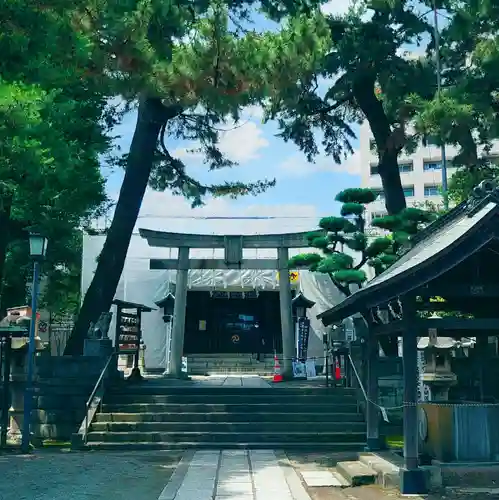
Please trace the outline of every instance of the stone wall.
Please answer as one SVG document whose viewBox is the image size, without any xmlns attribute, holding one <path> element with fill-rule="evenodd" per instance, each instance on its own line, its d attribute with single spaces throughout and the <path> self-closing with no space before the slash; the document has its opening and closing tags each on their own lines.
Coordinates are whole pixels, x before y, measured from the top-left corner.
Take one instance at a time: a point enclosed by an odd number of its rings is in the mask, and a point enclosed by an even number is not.
<svg viewBox="0 0 499 500">
<path fill-rule="evenodd" d="M 42 441 L 48 439 L 59 441 L 69 441 L 72 433 L 76 432 L 84 417 L 86 403 L 104 366 L 106 359 L 99 357 L 77 356 L 51 356 L 44 353 L 36 356 L 36 369 L 31 429 L 35 441 Z M 15 440 L 19 438 L 22 427 L 24 398 L 25 370 L 24 363 L 18 363 L 12 372 L 11 392 L 12 396 L 12 408 L 10 414 L 10 437 Z"/>
</svg>

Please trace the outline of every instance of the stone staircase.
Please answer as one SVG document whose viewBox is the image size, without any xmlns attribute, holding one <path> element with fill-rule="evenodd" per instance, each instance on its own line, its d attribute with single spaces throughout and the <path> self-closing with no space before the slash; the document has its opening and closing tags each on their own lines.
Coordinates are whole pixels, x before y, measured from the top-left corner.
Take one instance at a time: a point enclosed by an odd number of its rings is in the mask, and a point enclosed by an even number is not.
<svg viewBox="0 0 499 500">
<path fill-rule="evenodd" d="M 272 354 L 266 354 L 261 356 L 261 361 L 259 361 L 250 354 L 235 353 L 233 354 L 193 354 L 188 356 L 188 362 L 187 366 L 189 375 L 227 375 L 248 374 L 264 376 L 268 376 L 273 375 L 274 359 Z"/>
<path fill-rule="evenodd" d="M 340 388 L 300 388 L 198 387 L 160 387 L 146 384 L 118 387 L 105 395 L 102 413 L 98 413 L 90 428 L 88 443 L 89 448 L 118 449 L 233 449 L 237 448 L 256 449 L 270 448 L 311 450 L 324 449 L 335 451 L 361 451 L 366 443 L 365 426 L 362 415 L 358 412 L 355 390 Z"/>
</svg>

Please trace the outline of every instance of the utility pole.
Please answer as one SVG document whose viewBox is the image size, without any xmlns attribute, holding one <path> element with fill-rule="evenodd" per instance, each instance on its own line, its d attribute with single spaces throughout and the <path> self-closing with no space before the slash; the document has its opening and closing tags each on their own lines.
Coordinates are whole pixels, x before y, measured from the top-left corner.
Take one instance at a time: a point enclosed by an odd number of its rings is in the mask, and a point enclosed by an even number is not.
<svg viewBox="0 0 499 500">
<path fill-rule="evenodd" d="M 436 67 L 437 89 L 437 100 L 440 100 L 441 90 L 441 71 L 440 48 L 440 41 L 438 21 L 438 12 L 436 0 L 433 1 L 434 10 L 434 27 L 435 49 Z M 447 171 L 446 150 L 445 145 L 445 141 L 442 141 L 441 148 L 441 164 L 442 186 L 442 190 L 444 209 L 448 210 L 448 194 Z"/>
</svg>

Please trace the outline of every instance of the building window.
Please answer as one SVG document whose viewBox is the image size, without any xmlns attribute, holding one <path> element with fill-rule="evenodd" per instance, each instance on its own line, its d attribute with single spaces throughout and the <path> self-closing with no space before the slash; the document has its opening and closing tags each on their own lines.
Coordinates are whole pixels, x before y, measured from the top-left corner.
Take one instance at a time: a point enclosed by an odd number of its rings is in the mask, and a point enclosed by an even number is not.
<svg viewBox="0 0 499 500">
<path fill-rule="evenodd" d="M 371 151 L 375 151 L 376 149 L 376 143 L 374 139 L 370 139 L 369 142 L 369 146 Z"/>
<path fill-rule="evenodd" d="M 371 218 L 372 219 L 381 218 L 386 216 L 388 214 L 385 212 L 373 212 Z"/>
<path fill-rule="evenodd" d="M 423 170 L 426 171 L 431 171 L 440 170 L 442 167 L 441 161 L 425 161 L 423 165 Z"/>
<path fill-rule="evenodd" d="M 376 200 L 383 200 L 385 199 L 384 192 L 382 189 L 372 189 L 372 190 L 376 197 Z"/>
<path fill-rule="evenodd" d="M 409 163 L 405 163 L 399 164 L 399 172 L 401 173 L 405 173 L 412 172 L 413 170 L 413 166 L 412 162 L 407 162 Z"/>
<path fill-rule="evenodd" d="M 424 188 L 424 195 L 425 197 L 432 196 L 439 196 L 440 194 L 440 186 L 436 185 L 426 185 Z"/>
<path fill-rule="evenodd" d="M 409 197 L 413 197 L 414 195 L 414 186 L 405 186 L 407 187 L 403 187 L 404 195 L 406 198 Z"/>
<path fill-rule="evenodd" d="M 371 165 L 370 168 L 370 175 L 378 175 L 379 173 L 379 169 L 377 165 Z"/>
</svg>

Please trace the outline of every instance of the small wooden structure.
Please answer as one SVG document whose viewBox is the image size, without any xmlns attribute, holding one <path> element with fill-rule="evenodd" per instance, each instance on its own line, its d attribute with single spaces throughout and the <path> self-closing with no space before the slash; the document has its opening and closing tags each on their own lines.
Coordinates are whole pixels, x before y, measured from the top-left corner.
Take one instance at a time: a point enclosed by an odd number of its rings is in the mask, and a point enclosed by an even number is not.
<svg viewBox="0 0 499 500">
<path fill-rule="evenodd" d="M 117 306 L 115 346 L 118 355 L 134 355 L 133 366 L 129 379 L 132 381 L 142 379 L 139 366 L 140 349 L 142 337 L 141 322 L 141 317 L 143 312 L 152 312 L 154 309 L 143 304 L 139 304 L 115 299 L 112 303 Z"/>
<path fill-rule="evenodd" d="M 487 192 L 478 192 L 469 200 L 461 204 L 419 233 L 413 240 L 413 247 L 387 270 L 337 305 L 318 316 L 327 325 L 340 321 L 360 311 L 368 325 L 367 346 L 368 397 L 367 412 L 367 425 L 368 447 L 373 450 L 379 449 L 379 407 L 375 404 L 378 400 L 378 337 L 384 335 L 397 335 L 403 338 L 404 416 L 404 469 L 401 473 L 401 492 L 408 494 L 421 494 L 427 489 L 423 470 L 419 468 L 418 409 L 418 384 L 417 347 L 418 337 L 428 336 L 428 330 L 437 329 L 439 335 L 457 338 L 471 336 L 477 337 L 477 348 L 483 350 L 480 369 L 482 381 L 487 363 L 485 353 L 489 335 L 499 334 L 499 220 L 499 190 L 490 188 Z M 445 311 L 458 313 L 439 319 L 428 318 L 431 311 Z M 481 400 L 485 398 L 482 383 Z"/>
</svg>

